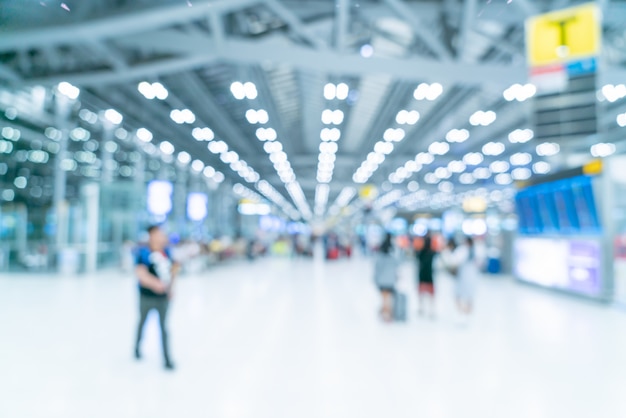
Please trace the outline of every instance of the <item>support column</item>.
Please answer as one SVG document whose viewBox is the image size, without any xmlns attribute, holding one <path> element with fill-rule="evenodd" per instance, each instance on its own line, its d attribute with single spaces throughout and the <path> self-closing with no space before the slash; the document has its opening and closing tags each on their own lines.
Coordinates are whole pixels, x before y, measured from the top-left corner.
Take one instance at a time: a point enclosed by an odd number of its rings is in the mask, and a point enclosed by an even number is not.
<svg viewBox="0 0 626 418">
<path fill-rule="evenodd" d="M 174 185 L 173 202 L 173 222 L 175 227 L 175 231 L 183 237 L 187 235 L 188 232 L 186 227 L 187 221 L 186 211 L 188 190 L 188 182 L 189 174 L 187 170 L 182 168 L 177 169 L 176 181 Z"/>
<path fill-rule="evenodd" d="M 84 200 L 84 205 L 86 209 L 86 217 L 85 221 L 86 229 L 86 245 L 85 256 L 86 263 L 85 265 L 87 273 L 92 273 L 97 270 L 98 256 L 99 226 L 99 208 L 100 186 L 96 183 L 89 183 L 82 186 L 81 193 Z"/>
<path fill-rule="evenodd" d="M 66 200 L 66 190 L 67 174 L 62 166 L 62 162 L 67 158 L 68 138 L 70 129 L 68 121 L 72 102 L 72 100 L 62 94 L 56 94 L 56 111 L 55 118 L 56 124 L 61 133 L 59 144 L 60 147 L 55 159 L 54 172 L 54 190 L 53 199 L 54 211 L 55 251 L 57 255 L 68 245 L 68 221 L 69 211 L 68 204 Z"/>
</svg>

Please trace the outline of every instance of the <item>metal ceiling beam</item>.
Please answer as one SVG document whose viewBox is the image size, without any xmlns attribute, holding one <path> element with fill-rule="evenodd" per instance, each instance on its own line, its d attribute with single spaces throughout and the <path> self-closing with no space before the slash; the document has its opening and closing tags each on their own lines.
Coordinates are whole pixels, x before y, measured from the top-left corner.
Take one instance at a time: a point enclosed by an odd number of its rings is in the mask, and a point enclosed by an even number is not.
<svg viewBox="0 0 626 418">
<path fill-rule="evenodd" d="M 114 50 L 102 41 L 93 40 L 88 42 L 89 46 L 95 49 L 99 54 L 101 56 L 112 65 L 114 70 L 119 71 L 123 70 L 128 68 L 128 65 L 124 57 L 118 52 Z"/>
<path fill-rule="evenodd" d="M 540 13 L 539 8 L 534 4 L 533 4 L 531 0 L 512 0 L 512 4 L 515 6 L 523 13 L 528 17 L 536 15 Z"/>
<path fill-rule="evenodd" d="M 430 32 L 419 17 L 415 15 L 411 9 L 401 0 L 383 0 L 398 16 L 400 18 L 410 23 L 415 34 L 424 41 L 431 50 L 443 61 L 447 61 L 452 59 L 452 55 L 445 46 L 442 41 Z"/>
<path fill-rule="evenodd" d="M 476 12 L 476 8 L 477 4 L 476 0 L 464 0 L 463 11 L 461 17 L 460 28 L 457 43 L 457 59 L 462 62 L 467 62 L 467 54 L 466 56 L 469 34 L 471 32 Z"/>
<path fill-rule="evenodd" d="M 34 30 L 22 31 L 5 31 L 0 38 L 0 51 L 12 51 L 18 49 L 41 47 L 45 45 L 68 44 L 90 40 L 94 40 L 110 38 L 142 32 L 197 20 L 212 13 L 224 14 L 259 4 L 263 0 L 217 0 L 201 2 L 194 1 L 193 7 L 183 4 L 167 7 L 162 7 L 144 11 L 66 26 L 60 26 Z"/>
<path fill-rule="evenodd" d="M 265 4 L 281 18 L 295 34 L 316 48 L 325 48 L 326 46 L 322 40 L 312 35 L 296 15 L 283 5 L 277 0 L 264 0 Z"/>
<path fill-rule="evenodd" d="M 294 44 L 283 38 L 271 37 L 258 41 L 227 40 L 222 49 L 206 50 L 212 38 L 173 31 L 161 31 L 153 33 L 130 36 L 116 40 L 118 44 L 133 48 L 146 48 L 167 53 L 183 53 L 196 54 L 201 53 L 206 57 L 212 56 L 226 61 L 244 63 L 274 62 L 290 65 L 295 68 L 309 69 L 329 73 L 361 76 L 367 74 L 388 74 L 400 79 L 413 80 L 425 80 L 479 84 L 486 82 L 493 83 L 509 83 L 524 80 L 526 76 L 524 69 L 511 67 L 507 65 L 483 64 L 460 64 L 416 57 L 406 58 L 386 58 L 378 57 L 364 58 L 357 54 L 342 54 L 331 50 L 315 51 Z"/>
<path fill-rule="evenodd" d="M 335 23 L 336 21 L 335 36 L 335 48 L 340 51 L 344 51 L 347 45 L 347 41 L 349 25 L 350 21 L 350 0 L 337 0 L 335 11 L 336 9 Z"/>
</svg>

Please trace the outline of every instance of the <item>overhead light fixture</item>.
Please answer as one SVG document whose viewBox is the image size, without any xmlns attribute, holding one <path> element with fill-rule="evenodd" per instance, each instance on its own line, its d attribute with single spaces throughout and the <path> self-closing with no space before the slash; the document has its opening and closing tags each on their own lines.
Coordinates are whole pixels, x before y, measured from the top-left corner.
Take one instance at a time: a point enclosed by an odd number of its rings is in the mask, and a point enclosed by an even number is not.
<svg viewBox="0 0 626 418">
<path fill-rule="evenodd" d="M 243 83 L 239 81 L 231 83 L 230 89 L 232 94 L 235 99 L 240 100 L 246 99 L 253 100 L 257 98 L 258 92 L 255 83 L 249 82 Z"/>
<path fill-rule="evenodd" d="M 166 155 L 172 155 L 175 151 L 175 149 L 173 145 L 168 141 L 164 141 L 159 144 L 159 147 L 162 153 Z"/>
<path fill-rule="evenodd" d="M 496 119 L 496 113 L 492 111 L 483 111 L 479 110 L 474 113 L 470 117 L 469 121 L 471 125 L 476 126 L 488 126 L 493 123 Z"/>
<path fill-rule="evenodd" d="M 107 109 L 104 113 L 104 115 L 105 119 L 114 125 L 120 125 L 123 120 L 123 116 L 118 112 L 114 109 Z"/>
<path fill-rule="evenodd" d="M 401 125 L 407 124 L 408 125 L 415 125 L 419 121 L 420 117 L 420 113 L 416 110 L 406 111 L 408 110 L 402 110 L 398 112 L 396 118 L 396 122 Z"/>
<path fill-rule="evenodd" d="M 215 137 L 214 133 L 209 127 L 201 128 L 197 127 L 192 130 L 192 136 L 198 141 L 212 141 Z"/>
<path fill-rule="evenodd" d="M 529 129 L 516 129 L 509 134 L 508 138 L 511 143 L 525 143 L 531 140 L 534 136 L 533 130 Z"/>
<path fill-rule="evenodd" d="M 65 82 L 60 82 L 57 87 L 57 91 L 72 100 L 76 100 L 80 94 L 80 89 L 77 87 L 69 83 L 70 82 Z"/>
<path fill-rule="evenodd" d="M 141 140 L 143 142 L 150 142 L 153 138 L 153 136 L 151 132 L 145 128 L 139 128 L 136 132 L 136 134 L 137 138 Z"/>
<path fill-rule="evenodd" d="M 559 153 L 560 149 L 560 146 L 556 143 L 551 143 L 548 142 L 537 145 L 536 150 L 537 155 L 542 157 L 546 157 L 553 156 Z"/>
<path fill-rule="evenodd" d="M 537 174 L 546 174 L 550 172 L 551 168 L 550 164 L 544 161 L 541 161 L 534 164 L 533 165 L 533 172 Z"/>
<path fill-rule="evenodd" d="M 503 173 L 509 170 L 510 166 L 508 162 L 504 161 L 495 161 L 490 164 L 489 168 L 491 172 L 495 174 L 498 173 Z"/>
<path fill-rule="evenodd" d="M 601 158 L 607 157 L 615 153 L 616 149 L 615 144 L 611 143 L 599 143 L 591 146 L 590 150 L 591 156 Z"/>
<path fill-rule="evenodd" d="M 417 86 L 414 92 L 414 98 L 417 100 L 425 100 L 433 101 L 437 99 L 443 92 L 443 86 L 439 83 L 428 84 L 426 83 L 422 83 Z"/>
<path fill-rule="evenodd" d="M 616 119 L 617 123 L 620 127 L 626 127 L 626 111 L 625 113 L 619 114 Z"/>
<path fill-rule="evenodd" d="M 505 152 L 505 146 L 503 143 L 499 142 L 489 142 L 483 146 L 482 151 L 484 155 L 489 156 L 498 156 Z"/>
<path fill-rule="evenodd" d="M 151 83 L 144 81 L 138 84 L 138 90 L 146 99 L 151 100 L 155 98 L 161 100 L 165 100 L 169 94 L 167 89 L 159 82 Z"/>
<path fill-rule="evenodd" d="M 510 160 L 511 164 L 515 166 L 522 166 L 530 164 L 532 162 L 532 158 L 531 154 L 524 152 L 519 152 L 521 153 L 516 153 L 512 155 L 511 154 Z"/>
<path fill-rule="evenodd" d="M 405 131 L 401 128 L 392 129 L 394 128 L 388 128 L 384 133 L 383 138 L 385 141 L 390 142 L 399 142 L 403 140 L 405 136 Z"/>
<path fill-rule="evenodd" d="M 422 165 L 427 165 L 433 163 L 435 159 L 434 155 L 430 153 L 423 152 L 416 154 L 415 161 L 418 163 Z"/>
<path fill-rule="evenodd" d="M 602 87 L 601 91 L 604 97 L 607 100 L 612 103 L 625 97 L 626 97 L 626 84 L 611 85 L 613 84 L 607 84 Z"/>
<path fill-rule="evenodd" d="M 470 136 L 469 131 L 466 129 L 451 129 L 446 135 L 446 139 L 448 142 L 455 143 L 461 143 L 466 141 Z"/>
<path fill-rule="evenodd" d="M 483 154 L 476 152 L 472 153 L 468 153 L 463 157 L 463 161 L 466 165 L 470 165 L 474 166 L 478 165 L 482 163 L 484 159 Z"/>
<path fill-rule="evenodd" d="M 185 124 L 183 123 L 191 124 L 195 122 L 196 118 L 194 114 L 191 110 L 187 109 L 173 109 L 170 113 L 170 117 L 175 123 L 180 124 Z"/>
<path fill-rule="evenodd" d="M 339 110 L 335 110 L 325 109 L 322 113 L 322 123 L 329 125 L 331 124 L 336 125 L 340 125 L 344 119 L 344 115 L 343 111 Z"/>
<path fill-rule="evenodd" d="M 185 165 L 190 163 L 191 162 L 191 158 L 190 154 L 184 151 L 183 151 L 179 153 L 177 157 L 178 162 Z"/>
<path fill-rule="evenodd" d="M 510 102 L 516 100 L 522 102 L 533 97 L 536 93 L 537 90 L 535 85 L 529 83 L 524 85 L 518 84 L 514 84 L 503 92 L 503 96 L 506 100 Z"/>
<path fill-rule="evenodd" d="M 531 170 L 527 168 L 521 168 L 521 167 L 513 170 L 511 174 L 513 179 L 518 181 L 522 181 L 527 180 L 531 178 L 532 174 Z"/>
<path fill-rule="evenodd" d="M 445 142 L 434 142 L 432 143 L 431 143 L 428 149 L 429 153 L 433 155 L 437 155 L 442 156 L 448 153 L 450 148 L 449 144 Z"/>
</svg>

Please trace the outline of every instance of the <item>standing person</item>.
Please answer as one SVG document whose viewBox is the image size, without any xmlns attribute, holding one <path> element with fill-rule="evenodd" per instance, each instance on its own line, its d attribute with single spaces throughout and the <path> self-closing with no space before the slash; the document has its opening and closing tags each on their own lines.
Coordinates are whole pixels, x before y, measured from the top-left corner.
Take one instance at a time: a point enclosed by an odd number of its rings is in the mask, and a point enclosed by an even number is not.
<svg viewBox="0 0 626 418">
<path fill-rule="evenodd" d="M 424 240 L 422 249 L 416 252 L 416 257 L 418 264 L 418 287 L 419 309 L 418 313 L 421 317 L 425 312 L 425 306 L 428 300 L 430 318 L 434 320 L 435 314 L 435 294 L 433 272 L 433 261 L 436 254 L 432 247 L 432 239 L 430 235 L 427 235 Z"/>
<path fill-rule="evenodd" d="M 398 264 L 393 254 L 393 250 L 392 235 L 388 233 L 381 245 L 375 261 L 375 265 L 374 280 L 382 296 L 382 307 L 380 311 L 380 315 L 385 322 L 391 322 L 393 318 L 393 302 L 397 277 Z"/>
<path fill-rule="evenodd" d="M 460 314 L 467 320 L 472 313 L 474 306 L 474 300 L 476 284 L 480 273 L 477 260 L 474 242 L 471 237 L 466 237 L 464 245 L 457 246 L 456 242 L 452 238 L 448 243 L 446 250 L 442 253 L 442 257 L 446 266 L 455 279 L 455 294 L 457 309 Z"/>
<path fill-rule="evenodd" d="M 158 312 L 161 335 L 161 342 L 165 368 L 173 371 L 174 366 L 171 360 L 168 343 L 168 335 L 165 323 L 170 300 L 172 296 L 172 287 L 179 269 L 179 265 L 173 262 L 167 246 L 169 241 L 167 236 L 159 226 L 151 226 L 148 230 L 149 237 L 148 246 L 140 249 L 138 254 L 135 271 L 139 284 L 139 294 L 140 320 L 138 325 L 135 348 L 135 355 L 136 359 L 141 359 L 140 344 L 144 327 L 149 311 L 154 310 Z"/>
</svg>

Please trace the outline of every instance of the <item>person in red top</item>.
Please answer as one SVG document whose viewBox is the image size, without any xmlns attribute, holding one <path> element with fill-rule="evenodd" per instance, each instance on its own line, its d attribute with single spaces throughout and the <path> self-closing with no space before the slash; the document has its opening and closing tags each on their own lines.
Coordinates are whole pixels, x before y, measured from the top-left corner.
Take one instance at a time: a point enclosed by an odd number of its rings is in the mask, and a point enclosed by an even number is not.
<svg viewBox="0 0 626 418">
<path fill-rule="evenodd" d="M 179 270 L 179 265 L 173 262 L 167 247 L 169 241 L 167 236 L 159 226 L 152 226 L 148 229 L 149 237 L 148 246 L 139 250 L 135 269 L 135 273 L 139 283 L 140 298 L 139 302 L 140 312 L 140 319 L 137 331 L 135 347 L 135 359 L 141 359 L 140 346 L 143 330 L 148 314 L 152 310 L 156 310 L 159 316 L 159 322 L 161 333 L 161 339 L 165 368 L 173 371 L 174 366 L 171 360 L 168 343 L 168 334 L 165 323 L 170 300 L 172 296 L 172 287 Z"/>
</svg>

